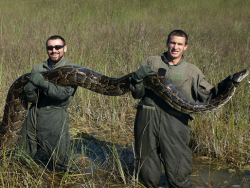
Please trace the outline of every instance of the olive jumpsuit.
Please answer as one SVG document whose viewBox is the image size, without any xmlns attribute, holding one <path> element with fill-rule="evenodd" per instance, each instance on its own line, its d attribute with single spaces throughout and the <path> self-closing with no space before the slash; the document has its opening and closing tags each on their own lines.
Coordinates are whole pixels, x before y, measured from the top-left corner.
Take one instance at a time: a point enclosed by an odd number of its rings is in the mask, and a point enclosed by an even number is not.
<svg viewBox="0 0 250 188">
<path fill-rule="evenodd" d="M 29 155 L 33 158 L 35 158 L 37 151 L 39 147 L 45 152 L 49 160 L 51 158 L 50 164 L 50 168 L 55 169 L 58 171 L 66 171 L 68 166 L 71 149 L 70 145 L 69 122 L 69 114 L 67 108 L 72 100 L 77 88 L 76 86 L 61 86 L 54 84 L 50 82 L 46 82 L 45 86 L 41 88 L 42 92 L 33 91 L 29 91 L 24 88 L 27 100 L 32 103 L 28 114 L 23 126 L 21 130 L 21 137 L 19 141 L 18 147 L 23 149 Z M 33 73 L 48 71 L 62 66 L 69 65 L 76 65 L 76 64 L 64 58 L 54 67 L 50 67 L 47 61 L 38 64 L 33 67 L 32 72 Z"/>
<path fill-rule="evenodd" d="M 193 119 L 188 115 L 177 111 L 171 107 L 153 92 L 145 88 L 142 81 L 138 83 L 132 80 L 132 96 L 137 99 L 141 99 L 137 107 L 137 112 L 134 127 L 135 149 L 137 160 L 137 172 L 139 172 L 139 178 L 146 187 L 158 187 L 161 173 L 161 161 L 163 162 L 165 173 L 171 187 L 190 187 L 192 185 L 189 179 L 192 169 L 192 153 L 189 147 L 189 135 L 190 131 L 188 123 L 189 119 Z M 141 65 L 142 66 L 149 65 L 153 71 L 165 76 L 170 81 L 180 94 L 190 101 L 196 101 L 205 102 L 219 95 L 222 91 L 228 79 L 226 79 L 213 88 L 206 80 L 203 74 L 195 65 L 185 62 L 183 57 L 177 65 L 170 65 L 166 58 L 167 53 L 165 53 L 161 56 L 152 56 L 147 58 Z"/>
</svg>

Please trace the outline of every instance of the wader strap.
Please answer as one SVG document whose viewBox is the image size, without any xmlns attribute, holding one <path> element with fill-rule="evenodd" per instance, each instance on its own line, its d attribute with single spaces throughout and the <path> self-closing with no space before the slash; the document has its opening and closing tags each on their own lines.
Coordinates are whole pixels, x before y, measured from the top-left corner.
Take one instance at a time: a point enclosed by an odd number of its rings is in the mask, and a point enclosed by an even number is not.
<svg viewBox="0 0 250 188">
<path fill-rule="evenodd" d="M 150 106 L 138 104 L 139 105 L 135 105 L 135 108 L 138 109 L 144 109 L 155 110 L 155 107 L 154 106 Z"/>
<path fill-rule="evenodd" d="M 67 106 L 46 106 L 46 109 L 50 109 L 53 108 L 58 109 L 63 108 L 67 108 Z"/>
<path fill-rule="evenodd" d="M 181 117 L 186 117 L 190 120 L 192 121 L 193 119 L 193 117 L 188 114 L 183 113 L 178 111 L 168 110 L 166 111 L 171 115 L 175 115 Z"/>
<path fill-rule="evenodd" d="M 180 117 L 185 117 L 185 116 L 190 120 L 192 121 L 194 119 L 188 114 L 186 114 L 178 111 L 170 110 L 171 109 L 167 110 L 167 113 L 171 115 L 174 115 Z M 150 106 L 139 104 L 134 106 L 136 107 L 134 108 L 139 109 L 144 109 L 155 110 L 155 107 L 154 106 Z"/>
</svg>

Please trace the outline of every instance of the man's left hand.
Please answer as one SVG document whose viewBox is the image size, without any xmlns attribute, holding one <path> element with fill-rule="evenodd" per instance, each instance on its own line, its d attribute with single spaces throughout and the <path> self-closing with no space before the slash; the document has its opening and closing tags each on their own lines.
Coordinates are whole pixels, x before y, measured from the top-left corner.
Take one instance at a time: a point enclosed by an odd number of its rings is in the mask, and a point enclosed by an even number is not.
<svg viewBox="0 0 250 188">
<path fill-rule="evenodd" d="M 228 80 L 233 83 L 235 87 L 238 87 L 240 83 L 241 82 L 236 82 L 233 80 L 233 76 L 235 75 L 229 75 L 227 79 Z"/>
<path fill-rule="evenodd" d="M 240 82 L 235 82 L 233 81 L 234 86 L 237 87 L 239 86 Z"/>
</svg>

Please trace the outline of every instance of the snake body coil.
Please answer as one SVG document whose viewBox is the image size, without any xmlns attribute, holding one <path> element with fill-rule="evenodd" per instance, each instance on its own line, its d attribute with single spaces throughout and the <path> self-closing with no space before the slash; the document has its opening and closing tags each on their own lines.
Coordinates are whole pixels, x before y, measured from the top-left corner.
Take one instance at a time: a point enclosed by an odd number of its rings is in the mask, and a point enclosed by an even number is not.
<svg viewBox="0 0 250 188">
<path fill-rule="evenodd" d="M 115 96 L 123 95 L 129 91 L 129 86 L 132 73 L 118 78 L 111 78 L 100 74 L 87 68 L 80 66 L 64 66 L 41 74 L 51 82 L 60 85 L 76 85 L 104 95 Z M 149 76 L 144 79 L 145 86 L 155 92 L 158 96 L 162 98 L 171 106 L 179 111 L 189 114 L 207 113 L 217 109 L 224 105 L 233 95 L 235 91 L 235 87 L 233 83 L 228 85 L 228 86 L 222 94 L 208 103 L 197 103 L 186 100 L 183 96 L 181 96 L 171 83 L 163 76 L 157 75 Z M 21 76 L 11 85 L 7 97 L 5 106 L 3 119 L 0 128 L 0 132 L 1 150 L 4 146 L 10 149 L 16 142 L 20 131 L 27 114 L 27 103 L 24 99 L 23 90 L 29 79 L 30 73 Z M 240 83 L 248 74 L 248 70 L 244 70 L 234 75 L 233 80 Z"/>
</svg>

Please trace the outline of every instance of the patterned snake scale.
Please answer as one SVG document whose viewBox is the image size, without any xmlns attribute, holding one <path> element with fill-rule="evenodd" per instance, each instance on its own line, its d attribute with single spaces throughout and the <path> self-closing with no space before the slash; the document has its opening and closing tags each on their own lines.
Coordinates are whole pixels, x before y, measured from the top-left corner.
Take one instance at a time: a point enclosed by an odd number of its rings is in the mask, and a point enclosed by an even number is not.
<svg viewBox="0 0 250 188">
<path fill-rule="evenodd" d="M 43 76 L 51 82 L 60 85 L 76 85 L 104 95 L 115 96 L 122 95 L 128 92 L 132 73 L 126 75 L 118 78 L 111 78 L 100 74 L 87 68 L 80 66 L 64 66 L 53 70 L 42 73 Z M 20 130 L 27 115 L 28 102 L 24 100 L 23 90 L 29 79 L 30 72 L 19 77 L 11 86 L 8 93 L 5 106 L 3 119 L 0 125 L 0 137 L 1 145 L 0 152 L 4 148 L 12 148 L 17 141 Z M 157 75 L 149 76 L 144 79 L 145 86 L 153 91 L 160 97 L 166 101 L 172 107 L 184 113 L 191 114 L 207 113 L 217 109 L 224 105 L 233 95 L 235 91 L 234 84 L 229 84 L 228 86 L 222 94 L 208 103 L 198 103 L 189 101 L 179 94 L 172 84 L 163 76 Z M 249 73 L 246 69 L 233 75 L 233 80 L 240 83 Z"/>
</svg>

